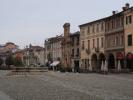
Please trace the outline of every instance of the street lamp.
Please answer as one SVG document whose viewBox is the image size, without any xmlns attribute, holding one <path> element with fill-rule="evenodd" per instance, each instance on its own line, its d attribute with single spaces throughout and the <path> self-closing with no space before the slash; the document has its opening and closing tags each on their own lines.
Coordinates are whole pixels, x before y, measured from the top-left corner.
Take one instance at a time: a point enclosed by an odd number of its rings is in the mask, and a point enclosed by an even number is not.
<svg viewBox="0 0 133 100">
<path fill-rule="evenodd" d="M 26 70 L 28 73 L 29 61 L 29 50 L 27 45 L 26 47 L 26 59 L 25 72 L 25 77 L 26 75 Z"/>
<path fill-rule="evenodd" d="M 28 46 L 26 46 L 26 59 L 27 57 L 26 62 L 26 66 L 24 67 L 28 67 L 29 65 L 29 53 Z"/>
</svg>

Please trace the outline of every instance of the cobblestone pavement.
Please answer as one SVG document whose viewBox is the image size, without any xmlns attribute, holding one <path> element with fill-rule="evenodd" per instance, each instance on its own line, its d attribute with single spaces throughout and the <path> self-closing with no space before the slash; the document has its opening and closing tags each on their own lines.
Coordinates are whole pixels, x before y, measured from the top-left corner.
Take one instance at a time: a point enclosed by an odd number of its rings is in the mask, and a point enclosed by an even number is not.
<svg viewBox="0 0 133 100">
<path fill-rule="evenodd" d="M 44 74 L 38 75 L 30 75 L 26 76 L 22 75 L 14 76 L 16 75 L 10 76 L 4 76 L 0 78 L 1 82 L 0 83 L 0 91 L 6 95 L 13 100 L 133 100 L 133 74 L 106 75 L 94 74 L 86 74 L 70 73 L 50 72 L 45 72 Z"/>
</svg>

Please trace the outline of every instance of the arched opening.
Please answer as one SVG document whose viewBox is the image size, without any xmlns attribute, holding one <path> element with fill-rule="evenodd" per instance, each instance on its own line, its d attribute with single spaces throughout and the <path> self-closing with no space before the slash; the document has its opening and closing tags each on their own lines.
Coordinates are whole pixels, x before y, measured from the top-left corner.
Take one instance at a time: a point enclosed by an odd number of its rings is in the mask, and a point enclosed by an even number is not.
<svg viewBox="0 0 133 100">
<path fill-rule="evenodd" d="M 3 63 L 3 61 L 0 57 L 0 67 Z"/>
<path fill-rule="evenodd" d="M 108 68 L 110 69 L 114 69 L 115 67 L 115 58 L 113 54 L 109 54 L 108 63 Z"/>
<path fill-rule="evenodd" d="M 97 55 L 95 54 L 93 54 L 91 58 L 91 63 L 93 70 L 97 70 Z"/>
<path fill-rule="evenodd" d="M 133 54 L 132 53 L 128 53 L 126 57 L 126 59 L 127 65 L 126 63 L 127 67 L 127 68 L 132 69 L 133 69 Z"/>
<path fill-rule="evenodd" d="M 99 61 L 98 68 L 101 69 L 102 62 L 105 62 L 106 57 L 105 56 L 103 53 L 100 53 L 99 57 Z"/>
</svg>

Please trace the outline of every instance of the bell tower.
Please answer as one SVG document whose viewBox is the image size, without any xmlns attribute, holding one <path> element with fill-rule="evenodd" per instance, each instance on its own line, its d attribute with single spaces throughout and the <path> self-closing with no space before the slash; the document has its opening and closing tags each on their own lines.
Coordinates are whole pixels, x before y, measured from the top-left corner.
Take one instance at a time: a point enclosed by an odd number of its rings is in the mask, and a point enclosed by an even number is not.
<svg viewBox="0 0 133 100">
<path fill-rule="evenodd" d="M 66 23 L 63 25 L 64 31 L 64 37 L 66 38 L 70 36 L 70 23 Z"/>
<path fill-rule="evenodd" d="M 64 67 L 64 68 L 67 72 L 68 69 L 71 69 L 71 61 L 70 57 L 71 59 L 70 50 L 71 50 L 70 47 L 70 23 L 66 23 L 63 25 L 64 31 L 64 37 L 62 43 L 62 63 Z"/>
</svg>

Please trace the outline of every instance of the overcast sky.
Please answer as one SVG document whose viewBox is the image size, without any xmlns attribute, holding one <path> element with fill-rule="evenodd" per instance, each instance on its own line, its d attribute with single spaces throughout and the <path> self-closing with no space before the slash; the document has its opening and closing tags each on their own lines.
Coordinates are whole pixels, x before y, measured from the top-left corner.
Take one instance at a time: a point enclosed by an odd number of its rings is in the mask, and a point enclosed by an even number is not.
<svg viewBox="0 0 133 100">
<path fill-rule="evenodd" d="M 0 44 L 4 44 L 6 42 L 13 42 L 20 46 L 21 48 L 30 43 L 34 45 L 43 45 L 45 39 L 49 37 L 55 36 L 60 34 L 63 33 L 63 29 L 62 25 L 66 22 L 70 22 L 71 24 L 71 32 L 74 32 L 79 30 L 78 25 L 82 24 L 101 18 L 111 15 L 113 10 L 116 10 L 121 11 L 123 5 L 124 7 L 125 3 L 130 3 L 131 6 L 133 6 L 133 0 L 0 0 Z"/>
</svg>

